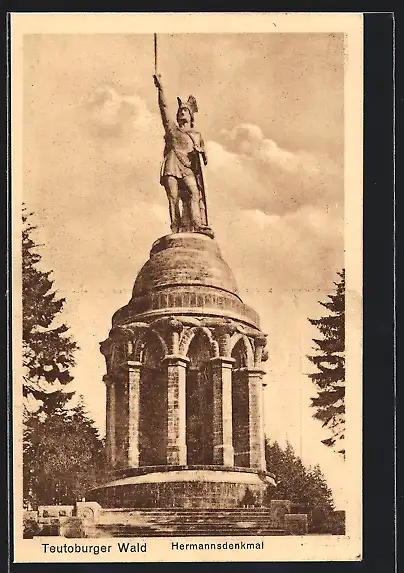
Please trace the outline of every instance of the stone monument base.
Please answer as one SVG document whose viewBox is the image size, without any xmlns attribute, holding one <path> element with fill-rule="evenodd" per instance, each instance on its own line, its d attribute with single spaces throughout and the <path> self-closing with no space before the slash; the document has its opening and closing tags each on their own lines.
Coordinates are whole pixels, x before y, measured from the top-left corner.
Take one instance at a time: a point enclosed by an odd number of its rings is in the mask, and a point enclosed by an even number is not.
<svg viewBox="0 0 404 573">
<path fill-rule="evenodd" d="M 115 479 L 88 492 L 85 500 L 97 502 L 104 508 L 172 508 L 195 509 L 229 509 L 238 508 L 248 505 L 261 505 L 263 493 L 268 485 L 275 485 L 274 478 L 271 473 L 255 471 L 248 468 L 232 468 L 216 466 L 204 466 L 200 468 L 196 466 L 157 466 L 153 467 L 123 470 L 117 474 Z"/>
</svg>

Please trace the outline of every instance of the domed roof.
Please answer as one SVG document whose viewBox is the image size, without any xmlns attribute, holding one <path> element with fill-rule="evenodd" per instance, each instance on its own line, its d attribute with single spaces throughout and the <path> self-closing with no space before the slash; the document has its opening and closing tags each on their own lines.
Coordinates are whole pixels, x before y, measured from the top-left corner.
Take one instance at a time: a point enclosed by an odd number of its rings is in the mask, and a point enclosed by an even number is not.
<svg viewBox="0 0 404 573">
<path fill-rule="evenodd" d="M 141 269 L 136 279 L 133 289 L 133 298 L 135 299 L 162 287 L 180 285 L 197 285 L 215 287 L 238 295 L 237 285 L 231 270 L 222 258 L 218 245 L 210 237 L 196 233 L 179 233 L 165 236 L 159 239 L 153 244 L 150 254 L 150 258 Z"/>
</svg>

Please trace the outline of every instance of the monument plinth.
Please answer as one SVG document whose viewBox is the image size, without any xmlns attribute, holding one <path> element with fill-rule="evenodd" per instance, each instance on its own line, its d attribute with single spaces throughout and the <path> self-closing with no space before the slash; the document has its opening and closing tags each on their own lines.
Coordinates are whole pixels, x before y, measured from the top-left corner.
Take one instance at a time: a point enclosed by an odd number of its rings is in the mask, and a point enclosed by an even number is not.
<svg viewBox="0 0 404 573">
<path fill-rule="evenodd" d="M 241 300 L 233 274 L 221 255 L 218 245 L 211 237 L 199 232 L 181 232 L 162 237 L 152 245 L 150 257 L 137 276 L 130 302 L 114 314 L 109 338 L 100 344 L 106 360 L 107 372 L 105 378 L 107 397 L 106 439 L 108 460 L 111 470 L 108 482 L 88 493 L 87 500 L 98 501 L 102 507 L 126 508 L 130 507 L 229 508 L 240 506 L 248 489 L 259 499 L 266 486 L 274 483 L 273 475 L 266 472 L 264 438 L 262 361 L 266 338 L 260 329 L 258 314 Z"/>
</svg>

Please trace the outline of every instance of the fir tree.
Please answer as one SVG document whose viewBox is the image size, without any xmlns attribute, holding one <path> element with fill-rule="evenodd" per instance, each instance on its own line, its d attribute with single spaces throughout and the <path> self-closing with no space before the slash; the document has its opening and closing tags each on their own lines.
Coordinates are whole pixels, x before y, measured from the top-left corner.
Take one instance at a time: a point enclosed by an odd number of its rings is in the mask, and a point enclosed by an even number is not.
<svg viewBox="0 0 404 573">
<path fill-rule="evenodd" d="M 30 216 L 24 208 L 23 214 L 22 257 L 23 339 L 23 364 L 25 369 L 23 396 L 36 398 L 38 407 L 34 412 L 30 407 L 24 413 L 23 464 L 23 486 L 24 500 L 27 505 L 73 503 L 85 495 L 87 490 L 96 484 L 104 466 L 104 446 L 92 421 L 87 415 L 82 398 L 75 407 L 69 408 L 68 403 L 75 393 L 63 391 L 63 387 L 72 380 L 69 369 L 75 365 L 74 356 L 77 346 L 60 317 L 66 299 L 57 297 L 50 276 L 52 271 L 46 272 L 40 269 L 41 256 L 35 251 L 38 247 L 32 237 L 35 227 L 29 224 Z"/>
<path fill-rule="evenodd" d="M 287 443 L 286 448 L 282 449 L 277 442 L 270 442 L 267 440 L 265 446 L 267 468 L 270 472 L 275 474 L 277 488 L 270 487 L 266 495 L 266 503 L 271 499 L 287 499 L 296 504 L 313 509 L 320 509 L 328 512 L 334 509 L 334 504 L 331 491 L 326 482 L 325 478 L 318 465 L 313 468 L 306 468 L 300 458 L 295 453 L 291 444 Z"/>
<path fill-rule="evenodd" d="M 74 352 L 78 347 L 68 332 L 68 326 L 58 320 L 65 302 L 65 298 L 58 298 L 53 287 L 53 282 L 50 278 L 52 271 L 45 272 L 39 268 L 41 257 L 36 251 L 37 247 L 32 237 L 32 233 L 37 228 L 29 223 L 32 213 L 28 213 L 24 207 L 23 211 L 22 252 L 22 306 L 23 364 L 25 371 L 23 386 L 24 397 L 31 396 L 39 400 L 43 400 L 54 385 L 64 385 L 73 380 L 68 370 L 74 366 Z"/>
<path fill-rule="evenodd" d="M 49 395 L 50 399 L 45 401 L 43 407 L 35 413 L 26 414 L 23 455 L 24 493 L 24 502 L 35 508 L 39 505 L 58 504 L 73 504 L 85 496 L 86 491 L 97 484 L 104 470 L 104 446 L 93 421 L 87 415 L 82 396 L 77 406 L 68 409 L 65 404 L 66 396 L 59 391 Z"/>
<path fill-rule="evenodd" d="M 345 270 L 339 274 L 340 281 L 335 283 L 335 293 L 328 296 L 329 301 L 319 303 L 331 313 L 319 319 L 309 319 L 310 323 L 318 328 L 322 337 L 318 339 L 314 339 L 316 354 L 307 357 L 315 365 L 318 371 L 308 375 L 317 387 L 317 396 L 312 398 L 312 406 L 316 409 L 313 417 L 321 421 L 323 426 L 329 429 L 331 435 L 321 442 L 327 446 L 333 447 L 345 457 L 345 450 L 343 446 L 345 434 L 345 300 Z"/>
</svg>

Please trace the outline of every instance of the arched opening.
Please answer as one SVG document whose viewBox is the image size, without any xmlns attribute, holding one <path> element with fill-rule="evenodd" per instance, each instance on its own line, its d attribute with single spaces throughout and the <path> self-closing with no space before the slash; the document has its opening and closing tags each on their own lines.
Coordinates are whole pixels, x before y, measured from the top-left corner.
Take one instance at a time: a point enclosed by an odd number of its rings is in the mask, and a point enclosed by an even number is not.
<svg viewBox="0 0 404 573">
<path fill-rule="evenodd" d="M 235 361 L 232 371 L 232 419 L 234 458 L 234 465 L 240 467 L 249 467 L 249 399 L 248 384 L 247 361 L 247 351 L 244 340 L 240 339 L 233 348 L 231 356 Z"/>
<path fill-rule="evenodd" d="M 190 361 L 187 369 L 186 382 L 186 426 L 187 460 L 188 465 L 208 465 L 213 464 L 213 388 L 210 361 L 212 357 L 208 338 L 204 332 L 198 332 L 194 337 L 189 347 L 187 355 Z"/>
<path fill-rule="evenodd" d="M 164 350 L 160 341 L 157 336 L 151 333 L 146 337 L 142 354 L 142 363 L 140 381 L 140 409 L 139 432 L 139 462 L 140 466 L 161 465 L 166 464 L 167 436 L 167 386 L 163 366 Z"/>
</svg>

